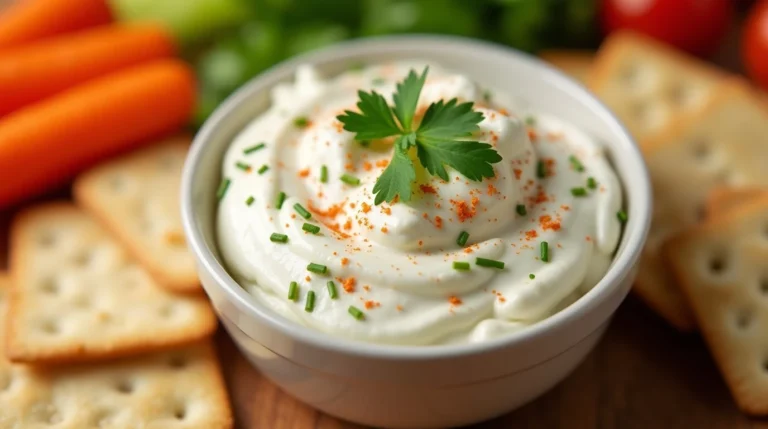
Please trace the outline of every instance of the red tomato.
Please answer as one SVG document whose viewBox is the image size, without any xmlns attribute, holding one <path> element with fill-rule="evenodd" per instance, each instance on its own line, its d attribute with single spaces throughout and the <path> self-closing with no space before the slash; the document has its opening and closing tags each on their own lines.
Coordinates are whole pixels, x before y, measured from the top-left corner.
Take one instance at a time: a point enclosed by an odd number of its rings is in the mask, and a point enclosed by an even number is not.
<svg viewBox="0 0 768 429">
<path fill-rule="evenodd" d="M 745 24 L 742 41 L 742 55 L 745 66 L 749 75 L 759 84 L 764 88 L 768 89 L 768 0 L 762 0 L 755 5 Z"/>
<path fill-rule="evenodd" d="M 727 31 L 732 17 L 732 0 L 603 0 L 601 19 L 604 31 L 608 33 L 617 29 L 630 29 L 643 33 L 697 55 L 704 55 L 714 52 Z"/>
</svg>

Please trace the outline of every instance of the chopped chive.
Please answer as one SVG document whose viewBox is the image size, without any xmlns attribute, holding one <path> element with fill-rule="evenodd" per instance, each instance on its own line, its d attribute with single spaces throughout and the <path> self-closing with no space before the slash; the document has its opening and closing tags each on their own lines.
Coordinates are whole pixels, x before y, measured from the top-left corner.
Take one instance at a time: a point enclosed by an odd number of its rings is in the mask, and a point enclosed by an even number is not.
<svg viewBox="0 0 768 429">
<path fill-rule="evenodd" d="M 587 192 L 585 188 L 583 187 L 576 187 L 571 189 L 571 194 L 574 196 L 579 197 L 586 196 L 587 194 Z"/>
<path fill-rule="evenodd" d="M 269 170 L 269 166 L 265 165 L 262 165 L 257 171 L 258 174 L 260 175 L 264 173 Z"/>
<path fill-rule="evenodd" d="M 348 313 L 358 320 L 363 320 L 365 319 L 365 315 L 361 310 L 354 306 L 350 305 L 348 309 Z"/>
<path fill-rule="evenodd" d="M 308 267 L 307 265 L 307 270 L 314 273 L 319 274 L 326 274 L 328 270 L 327 266 L 319 264 L 313 263 L 309 263 Z"/>
<path fill-rule="evenodd" d="M 459 235 L 457 239 L 457 244 L 462 247 L 464 247 L 465 246 L 467 242 L 469 237 L 469 233 L 465 231 L 462 231 Z"/>
<path fill-rule="evenodd" d="M 383 78 L 379 77 L 380 78 L 375 78 L 371 81 L 372 85 L 377 86 L 383 85 L 387 81 Z"/>
<path fill-rule="evenodd" d="M 597 184 L 596 180 L 592 177 L 589 177 L 587 180 L 587 187 L 590 189 L 597 189 Z"/>
<path fill-rule="evenodd" d="M 466 271 L 470 270 L 470 265 L 468 262 L 458 261 L 454 261 L 452 265 L 453 269 L 455 270 L 462 271 Z"/>
<path fill-rule="evenodd" d="M 529 273 L 529 279 L 535 279 L 535 274 L 531 273 L 530 275 Z"/>
<path fill-rule="evenodd" d="M 349 185 L 356 186 L 360 184 L 360 179 L 354 176 L 344 173 L 340 178 L 341 181 Z"/>
<path fill-rule="evenodd" d="M 255 198 L 253 196 L 249 196 L 246 201 L 246 205 L 250 207 L 255 200 Z"/>
<path fill-rule="evenodd" d="M 618 220 L 622 223 L 626 223 L 628 220 L 628 216 L 626 212 L 624 211 L 619 211 L 618 213 L 617 211 L 617 216 Z"/>
<path fill-rule="evenodd" d="M 272 233 L 270 237 L 270 241 L 277 243 L 283 243 L 283 244 L 288 242 L 288 236 L 284 234 L 276 233 Z"/>
<path fill-rule="evenodd" d="M 370 146 L 371 142 L 368 140 L 361 140 L 357 142 L 361 145 L 361 146 L 366 148 Z"/>
<path fill-rule="evenodd" d="M 363 70 L 365 67 L 365 63 L 361 62 L 357 62 L 352 64 L 349 66 L 349 71 L 359 72 Z"/>
<path fill-rule="evenodd" d="M 549 262 L 549 257 L 548 242 L 544 241 L 540 243 L 540 257 L 543 262 Z"/>
<path fill-rule="evenodd" d="M 311 290 L 309 290 L 306 297 L 305 310 L 307 312 L 312 312 L 314 308 L 315 298 L 315 292 Z"/>
<path fill-rule="evenodd" d="M 487 90 L 486 89 L 483 93 L 483 98 L 485 102 L 490 102 L 492 98 L 492 95 L 491 91 Z"/>
<path fill-rule="evenodd" d="M 246 172 L 250 172 L 251 170 L 251 166 L 248 164 L 241 162 L 236 162 L 235 166 L 239 169 L 242 170 Z"/>
<path fill-rule="evenodd" d="M 310 219 L 311 217 L 311 213 L 306 210 L 300 203 L 296 203 L 293 207 L 296 212 L 305 219 Z"/>
<path fill-rule="evenodd" d="M 296 127 L 300 128 L 304 128 L 308 126 L 309 124 L 309 120 L 305 117 L 298 117 L 294 119 L 293 123 Z"/>
<path fill-rule="evenodd" d="M 502 269 L 504 268 L 505 264 L 504 262 L 490 259 L 482 258 L 477 257 L 475 262 L 478 266 L 495 268 Z"/>
<path fill-rule="evenodd" d="M 249 147 L 243 150 L 243 153 L 246 155 L 250 154 L 264 148 L 266 146 L 265 143 L 259 143 L 259 144 Z"/>
<path fill-rule="evenodd" d="M 516 211 L 520 216 L 524 216 L 527 214 L 527 210 L 525 205 L 523 204 L 518 204 L 516 207 Z"/>
<path fill-rule="evenodd" d="M 320 182 L 323 183 L 327 183 L 328 179 L 328 169 L 326 165 L 322 165 L 320 171 Z"/>
<path fill-rule="evenodd" d="M 542 161 L 538 161 L 536 170 L 536 174 L 538 178 L 542 179 L 546 177 L 546 166 L 544 162 Z"/>
<path fill-rule="evenodd" d="M 295 302 L 298 298 L 299 292 L 299 287 L 297 282 L 295 281 L 291 281 L 290 284 L 288 294 L 288 299 Z"/>
<path fill-rule="evenodd" d="M 313 234 L 317 234 L 320 230 L 319 226 L 308 223 L 304 223 L 302 227 L 302 230 Z"/>
<path fill-rule="evenodd" d="M 529 126 L 534 126 L 536 123 L 536 118 L 533 116 L 528 116 L 527 118 L 526 116 L 525 123 Z"/>
<path fill-rule="evenodd" d="M 327 288 L 329 295 L 331 299 L 336 299 L 338 298 L 338 294 L 335 283 L 332 281 L 328 281 L 327 284 Z"/>
<path fill-rule="evenodd" d="M 229 178 L 225 178 L 220 184 L 220 185 L 217 191 L 217 199 L 220 200 L 223 198 L 227 191 L 230 185 L 231 181 Z"/>
<path fill-rule="evenodd" d="M 583 172 L 585 169 L 583 165 L 577 157 L 573 155 L 572 155 L 568 157 L 571 164 L 575 171 L 579 172 Z"/>
<path fill-rule="evenodd" d="M 279 209 L 281 209 L 285 200 L 286 200 L 287 196 L 284 192 L 280 192 L 278 195 L 276 202 L 276 207 Z"/>
</svg>

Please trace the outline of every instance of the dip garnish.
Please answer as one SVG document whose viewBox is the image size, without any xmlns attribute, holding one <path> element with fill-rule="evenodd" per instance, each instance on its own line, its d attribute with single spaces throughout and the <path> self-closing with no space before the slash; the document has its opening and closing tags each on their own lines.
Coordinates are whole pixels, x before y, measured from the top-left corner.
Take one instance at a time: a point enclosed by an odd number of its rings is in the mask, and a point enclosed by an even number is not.
<svg viewBox="0 0 768 429">
<path fill-rule="evenodd" d="M 628 219 L 628 216 L 626 212 L 624 211 L 619 211 L 618 213 L 617 211 L 617 216 L 618 220 L 622 223 L 626 223 Z"/>
<path fill-rule="evenodd" d="M 538 161 L 536 169 L 536 173 L 537 177 L 538 178 L 542 179 L 546 177 L 546 166 L 544 162 L 545 161 Z"/>
<path fill-rule="evenodd" d="M 457 239 L 457 244 L 462 247 L 464 247 L 465 246 L 467 242 L 469 237 L 469 233 L 465 231 L 462 231 L 459 235 Z"/>
<path fill-rule="evenodd" d="M 596 180 L 592 177 L 589 177 L 587 180 L 587 187 L 590 189 L 597 189 L 597 184 Z"/>
<path fill-rule="evenodd" d="M 220 200 L 223 198 L 227 191 L 230 185 L 231 181 L 229 178 L 225 178 L 220 184 L 220 185 L 217 191 L 217 199 Z"/>
<path fill-rule="evenodd" d="M 544 241 L 540 243 L 540 259 L 544 262 L 549 262 L 549 257 L 548 242 Z"/>
<path fill-rule="evenodd" d="M 280 192 L 278 195 L 276 202 L 276 207 L 279 209 L 281 209 L 284 202 L 285 201 L 287 196 L 284 192 Z"/>
<path fill-rule="evenodd" d="M 348 313 L 358 320 L 363 320 L 365 319 L 365 315 L 361 310 L 354 306 L 350 305 L 348 309 Z"/>
<path fill-rule="evenodd" d="M 299 128 L 304 128 L 308 126 L 309 124 L 309 120 L 305 117 L 298 117 L 294 119 L 294 125 Z"/>
<path fill-rule="evenodd" d="M 524 216 L 527 214 L 527 210 L 525 205 L 523 204 L 518 204 L 516 207 L 516 211 L 520 216 Z"/>
<path fill-rule="evenodd" d="M 390 203 L 397 197 L 406 202 L 411 199 L 411 185 L 416 179 L 413 154 L 430 174 L 439 177 L 445 181 L 449 180 L 445 165 L 453 168 L 470 180 L 477 181 L 496 176 L 492 164 L 501 161 L 501 157 L 490 144 L 459 139 L 470 135 L 479 129 L 478 125 L 483 119 L 482 113 L 474 111 L 472 102 L 459 103 L 455 97 L 446 103 L 442 100 L 429 105 L 418 127 L 414 127 L 414 118 L 420 94 L 428 71 L 428 66 L 419 77 L 412 69 L 405 80 L 397 84 L 396 91 L 393 95 L 394 106 L 390 107 L 384 97 L 375 91 L 370 92 L 358 91 L 359 101 L 357 105 L 360 113 L 347 110 L 344 114 L 337 117 L 347 131 L 354 132 L 356 140 L 382 139 L 396 135 L 393 157 L 388 166 L 377 180 L 373 190 L 376 206 L 385 201 Z"/>
<path fill-rule="evenodd" d="M 505 265 L 505 262 L 490 259 L 482 258 L 478 257 L 475 262 L 477 266 L 503 269 Z"/>
<path fill-rule="evenodd" d="M 571 189 L 571 194 L 576 197 L 582 197 L 587 195 L 587 190 L 583 187 L 576 187 Z"/>
<path fill-rule="evenodd" d="M 307 267 L 307 270 L 314 273 L 319 274 L 326 274 L 328 270 L 327 266 L 310 262 Z"/>
<path fill-rule="evenodd" d="M 259 144 L 249 147 L 243 150 L 243 154 L 247 155 L 257 151 L 264 148 L 266 146 L 265 143 L 259 143 Z"/>
<path fill-rule="evenodd" d="M 276 233 L 272 233 L 270 237 L 270 241 L 277 243 L 283 243 L 283 244 L 288 242 L 288 236 L 284 234 Z"/>
<path fill-rule="evenodd" d="M 335 283 L 331 280 L 330 279 L 327 283 L 327 288 L 329 295 L 331 299 L 336 299 L 338 298 L 338 294 L 337 289 Z"/>
<path fill-rule="evenodd" d="M 235 166 L 239 169 L 246 172 L 250 172 L 251 170 L 251 166 L 248 164 L 241 162 L 236 162 Z"/>
<path fill-rule="evenodd" d="M 310 219 L 311 217 L 311 213 L 304 208 L 300 203 L 296 203 L 293 207 L 296 212 L 305 219 Z"/>
<path fill-rule="evenodd" d="M 269 168 L 270 167 L 266 165 L 262 165 L 257 171 L 258 174 L 261 175 L 266 172 Z"/>
<path fill-rule="evenodd" d="M 461 271 L 465 271 L 470 270 L 470 264 L 467 262 L 458 261 L 454 261 L 452 265 L 453 269 Z"/>
<path fill-rule="evenodd" d="M 320 231 L 320 227 L 319 226 L 308 223 L 304 223 L 301 229 L 312 234 L 316 234 Z"/>
<path fill-rule="evenodd" d="M 249 196 L 246 201 L 246 205 L 250 207 L 255 200 L 255 198 L 253 196 Z"/>
<path fill-rule="evenodd" d="M 320 182 L 323 183 L 327 183 L 328 181 L 328 169 L 326 165 L 322 165 L 320 171 Z"/>
<path fill-rule="evenodd" d="M 569 156 L 569 160 L 571 164 L 575 171 L 579 172 L 583 172 L 585 169 L 583 165 L 577 157 L 573 155 Z"/>
<path fill-rule="evenodd" d="M 535 279 L 535 274 L 531 273 L 530 275 L 529 273 L 529 279 Z"/>
<path fill-rule="evenodd" d="M 309 290 L 306 297 L 305 311 L 310 313 L 312 312 L 314 308 L 315 298 L 315 292 L 311 290 Z"/>
<path fill-rule="evenodd" d="M 353 186 L 356 186 L 360 184 L 360 179 L 354 176 L 344 173 L 340 178 L 340 180 L 346 184 Z"/>
<path fill-rule="evenodd" d="M 288 299 L 295 302 L 298 298 L 299 292 L 298 282 L 292 281 L 290 283 L 288 294 Z"/>
</svg>

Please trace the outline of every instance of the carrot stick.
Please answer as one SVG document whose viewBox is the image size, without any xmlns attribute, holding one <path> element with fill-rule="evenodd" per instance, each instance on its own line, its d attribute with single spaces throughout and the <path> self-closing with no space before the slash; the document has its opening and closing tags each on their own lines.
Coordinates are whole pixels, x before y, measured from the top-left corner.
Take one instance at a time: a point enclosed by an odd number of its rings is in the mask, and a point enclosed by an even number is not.
<svg viewBox="0 0 768 429">
<path fill-rule="evenodd" d="M 174 131 L 188 121 L 194 106 L 195 82 L 190 67 L 177 59 L 156 61 L 117 72 L 91 81 L 9 115 L 0 120 L 0 208 L 4 207 L 65 183 L 77 173 L 104 158 L 138 146 L 153 137 Z"/>
<path fill-rule="evenodd" d="M 110 9 L 105 0 L 16 0 L 7 9 L 0 13 L 0 50 L 25 43 L 30 41 L 44 38 L 93 26 L 106 24 L 112 21 Z"/>
<path fill-rule="evenodd" d="M 104 26 L 30 44 L 0 52 L 0 117 L 23 106 L 39 100 L 85 81 L 113 71 L 147 61 L 171 56 L 175 50 L 169 35 L 161 27 L 151 24 L 142 25 L 122 25 Z"/>
</svg>

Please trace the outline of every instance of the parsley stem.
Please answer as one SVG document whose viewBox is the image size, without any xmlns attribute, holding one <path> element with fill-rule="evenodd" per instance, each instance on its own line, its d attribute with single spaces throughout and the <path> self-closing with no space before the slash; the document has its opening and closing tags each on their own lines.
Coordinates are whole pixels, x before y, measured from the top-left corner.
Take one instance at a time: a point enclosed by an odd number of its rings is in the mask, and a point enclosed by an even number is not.
<svg viewBox="0 0 768 429">
<path fill-rule="evenodd" d="M 544 262 L 549 262 L 549 251 L 548 242 L 544 241 L 540 243 L 540 259 Z"/>
<path fill-rule="evenodd" d="M 309 271 L 318 274 L 326 274 L 328 270 L 327 266 L 319 264 L 313 263 L 312 262 L 308 264 L 307 269 Z"/>
<path fill-rule="evenodd" d="M 319 226 L 308 223 L 304 223 L 302 227 L 302 230 L 312 234 L 316 234 L 320 231 L 320 227 Z"/>
<path fill-rule="evenodd" d="M 310 219 L 311 217 L 311 213 L 304 208 L 300 203 L 296 203 L 293 207 L 296 212 L 305 219 Z"/>
<path fill-rule="evenodd" d="M 247 148 L 243 150 L 243 154 L 248 155 L 259 150 L 263 149 L 266 145 L 263 142 L 256 145 Z"/>
<path fill-rule="evenodd" d="M 471 268 L 469 263 L 468 262 L 460 261 L 454 261 L 452 265 L 453 269 L 459 271 L 467 271 Z"/>
<path fill-rule="evenodd" d="M 270 241 L 277 243 L 281 243 L 284 244 L 288 242 L 288 236 L 284 234 L 278 233 L 272 233 L 270 237 Z"/>
<path fill-rule="evenodd" d="M 298 298 L 299 292 L 299 287 L 297 282 L 293 281 L 291 281 L 289 287 L 288 295 L 288 299 L 295 302 Z"/>
<path fill-rule="evenodd" d="M 457 239 L 457 244 L 462 247 L 464 247 L 465 246 L 467 242 L 469 237 L 469 233 L 465 231 L 462 231 L 459 235 Z"/>
<path fill-rule="evenodd" d="M 354 176 L 344 173 L 340 178 L 341 181 L 347 184 L 352 186 L 356 186 L 360 184 L 360 179 Z"/>
<path fill-rule="evenodd" d="M 315 302 L 315 292 L 311 290 L 307 292 L 305 307 L 305 311 L 310 313 L 313 311 Z"/>
<path fill-rule="evenodd" d="M 356 319 L 361 321 L 365 319 L 365 315 L 361 310 L 354 306 L 350 305 L 348 309 L 348 313 L 353 317 Z"/>
<path fill-rule="evenodd" d="M 329 295 L 331 299 L 336 299 L 338 298 L 338 294 L 337 289 L 335 283 L 331 280 L 330 279 L 327 283 L 327 288 Z"/>
<path fill-rule="evenodd" d="M 490 259 L 483 258 L 477 257 L 475 264 L 482 267 L 486 267 L 502 269 L 506 266 L 504 262 Z"/>
</svg>

